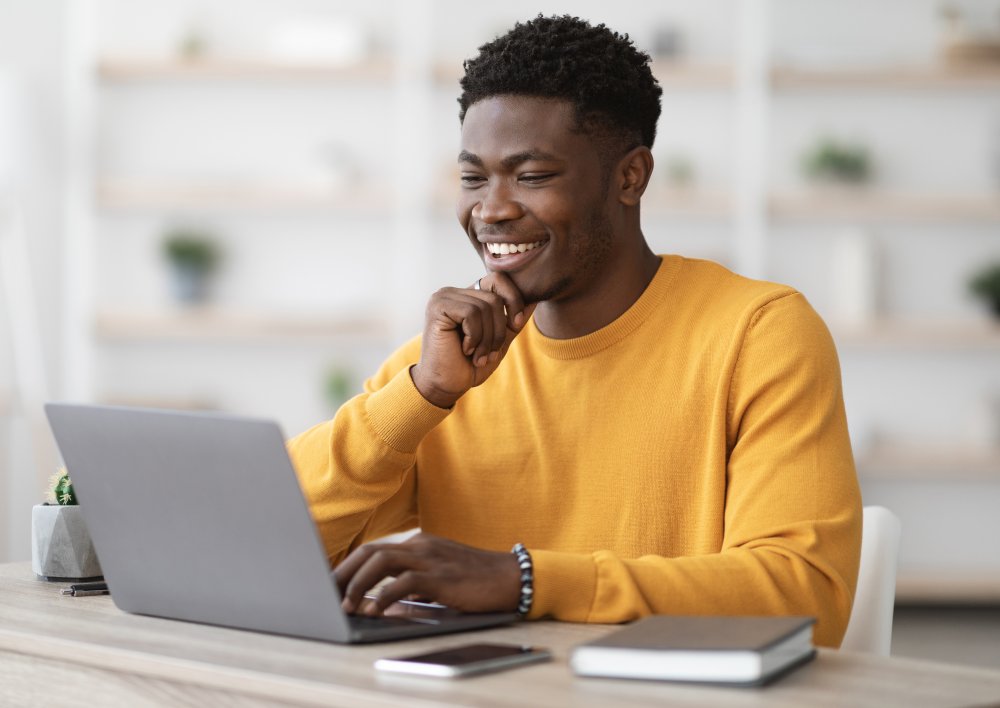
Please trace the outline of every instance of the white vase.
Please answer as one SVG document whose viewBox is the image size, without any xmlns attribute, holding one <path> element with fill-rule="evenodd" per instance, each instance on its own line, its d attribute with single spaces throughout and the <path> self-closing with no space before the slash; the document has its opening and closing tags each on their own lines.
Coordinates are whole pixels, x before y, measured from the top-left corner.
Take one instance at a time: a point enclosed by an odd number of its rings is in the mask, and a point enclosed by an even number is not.
<svg viewBox="0 0 1000 708">
<path fill-rule="evenodd" d="M 40 504 L 32 508 L 32 565 L 34 573 L 41 579 L 56 581 L 75 581 L 100 578 L 102 574 L 98 559 L 79 506 L 68 506 Z"/>
</svg>

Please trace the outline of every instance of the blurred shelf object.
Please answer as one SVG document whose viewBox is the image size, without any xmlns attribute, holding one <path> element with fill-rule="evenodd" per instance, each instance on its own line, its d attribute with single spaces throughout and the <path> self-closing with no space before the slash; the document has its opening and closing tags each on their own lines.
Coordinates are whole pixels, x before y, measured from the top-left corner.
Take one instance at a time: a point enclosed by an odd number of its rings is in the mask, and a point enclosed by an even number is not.
<svg viewBox="0 0 1000 708">
<path fill-rule="evenodd" d="M 876 189 L 844 187 L 793 193 L 777 193 L 770 196 L 769 205 L 771 216 L 776 219 L 836 221 L 954 221 L 958 220 L 977 221 L 1000 221 L 1000 194 L 951 195 L 885 192 Z"/>
<path fill-rule="evenodd" d="M 936 321 L 904 321 L 882 320 L 863 325 L 841 325 L 831 322 L 831 328 L 838 345 L 856 347 L 914 348 L 929 351 L 948 349 L 1000 350 L 1000 323 L 987 321 L 981 323 L 971 322 L 966 324 Z"/>
<path fill-rule="evenodd" d="M 391 195 L 373 188 L 338 189 L 328 186 L 295 185 L 291 183 L 209 183 L 119 181 L 103 180 L 98 187 L 98 204 L 105 209 L 136 210 L 165 210 L 180 209 L 203 210 L 343 210 L 390 215 Z"/>
<path fill-rule="evenodd" d="M 261 342 L 330 339 L 343 339 L 381 341 L 388 338 L 390 328 L 384 319 L 376 316 L 334 317 L 248 313 L 211 308 L 158 312 L 105 312 L 97 316 L 95 326 L 97 336 L 107 341 Z"/>
<path fill-rule="evenodd" d="M 701 64 L 676 61 L 654 60 L 652 67 L 653 74 L 663 87 L 674 88 L 731 88 L 734 84 L 734 71 L 731 65 L 715 64 Z"/>
<path fill-rule="evenodd" d="M 985 38 L 967 38 L 963 39 L 954 39 L 945 43 L 941 50 L 942 58 L 947 65 L 962 69 L 969 68 L 991 67 L 1000 69 L 1000 40 Z"/>
<path fill-rule="evenodd" d="M 1000 447 L 989 449 L 960 446 L 951 447 L 880 442 L 876 444 L 867 452 L 858 457 L 857 466 L 860 476 L 865 479 L 890 479 L 902 481 L 923 480 L 955 482 L 960 481 L 991 481 L 1000 482 Z"/>
<path fill-rule="evenodd" d="M 305 80 L 330 81 L 388 82 L 392 79 L 394 71 L 392 60 L 383 58 L 374 58 L 360 63 L 336 64 L 285 62 L 267 59 L 233 58 L 209 58 L 193 60 L 166 58 L 107 58 L 100 59 L 97 66 L 98 75 L 104 82 L 133 82 L 187 80 L 294 81 Z"/>
<path fill-rule="evenodd" d="M 734 74 L 732 66 L 721 64 L 704 64 L 676 61 L 655 60 L 652 67 L 653 74 L 664 88 L 728 88 L 734 85 Z M 462 60 L 436 61 L 433 70 L 434 80 L 439 84 L 456 85 L 464 73 Z"/>
<path fill-rule="evenodd" d="M 100 403 L 104 405 L 188 411 L 217 411 L 221 408 L 215 403 L 209 400 L 200 398 L 184 398 L 153 396 L 155 397 L 133 396 L 106 396 L 101 399 Z"/>
<path fill-rule="evenodd" d="M 848 68 L 842 69 L 818 69 L 788 66 L 773 68 L 771 75 L 772 86 L 777 89 L 826 88 L 918 89 L 949 88 L 1000 88 L 1000 65 L 970 65 L 961 67 L 938 65 L 928 66 Z"/>
<path fill-rule="evenodd" d="M 657 216 L 673 216 L 723 218 L 730 218 L 734 212 L 730 194 L 690 188 L 675 188 L 651 186 L 645 193 L 642 208 L 644 215 Z"/>
<path fill-rule="evenodd" d="M 896 601 L 900 603 L 932 603 L 991 604 L 1000 603 L 1000 572 L 982 568 L 942 568 L 919 570 L 911 570 L 901 566 L 898 571 L 896 590 Z"/>
</svg>

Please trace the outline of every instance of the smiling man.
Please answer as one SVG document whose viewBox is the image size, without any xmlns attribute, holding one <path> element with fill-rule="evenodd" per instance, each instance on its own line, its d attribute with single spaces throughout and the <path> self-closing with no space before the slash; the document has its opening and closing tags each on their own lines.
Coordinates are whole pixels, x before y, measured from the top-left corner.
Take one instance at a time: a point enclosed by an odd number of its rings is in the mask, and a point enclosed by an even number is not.
<svg viewBox="0 0 1000 708">
<path fill-rule="evenodd" d="M 742 278 L 713 263 L 652 253 L 640 228 L 640 202 L 650 177 L 661 90 L 650 72 L 649 59 L 625 36 L 571 17 L 535 18 L 482 47 L 462 78 L 459 222 L 485 265 L 485 275 L 470 287 L 442 288 L 429 299 L 423 334 L 398 350 L 335 417 L 290 441 L 290 450 L 349 610 L 376 613 L 403 597 L 416 595 L 469 611 L 518 611 L 527 617 L 586 622 L 623 622 L 649 614 L 801 614 L 817 616 L 816 642 L 836 647 L 847 625 L 858 568 L 861 524 L 860 498 L 847 432 L 836 353 L 828 331 L 801 294 L 785 286 Z M 403 543 L 367 545 L 367 541 L 419 526 L 423 533 Z M 389 576 L 374 604 L 362 604 L 365 593 Z"/>
</svg>

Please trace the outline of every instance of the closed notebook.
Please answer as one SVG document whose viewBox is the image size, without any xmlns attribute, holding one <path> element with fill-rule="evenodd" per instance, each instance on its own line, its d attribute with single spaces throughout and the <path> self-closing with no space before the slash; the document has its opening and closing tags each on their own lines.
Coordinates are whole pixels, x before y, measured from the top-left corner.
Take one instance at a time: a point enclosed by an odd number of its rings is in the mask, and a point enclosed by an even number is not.
<svg viewBox="0 0 1000 708">
<path fill-rule="evenodd" d="M 816 654 L 812 644 L 812 626 L 815 620 L 808 617 L 744 617 L 659 615 L 645 618 L 600 639 L 583 644 L 574 649 L 570 662 L 573 671 L 579 675 L 609 677 L 716 683 L 736 685 L 759 685 L 811 659 Z"/>
</svg>

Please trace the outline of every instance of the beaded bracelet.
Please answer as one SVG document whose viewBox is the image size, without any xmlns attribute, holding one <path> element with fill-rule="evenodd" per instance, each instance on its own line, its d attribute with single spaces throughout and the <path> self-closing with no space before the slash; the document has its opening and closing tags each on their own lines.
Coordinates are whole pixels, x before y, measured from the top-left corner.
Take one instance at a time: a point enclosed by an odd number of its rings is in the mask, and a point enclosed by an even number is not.
<svg viewBox="0 0 1000 708">
<path fill-rule="evenodd" d="M 529 553 L 521 543 L 516 543 L 513 547 L 511 551 L 516 557 L 520 570 L 520 596 L 517 608 L 517 613 L 522 617 L 527 616 L 531 609 L 533 600 L 533 565 L 531 557 Z"/>
</svg>

